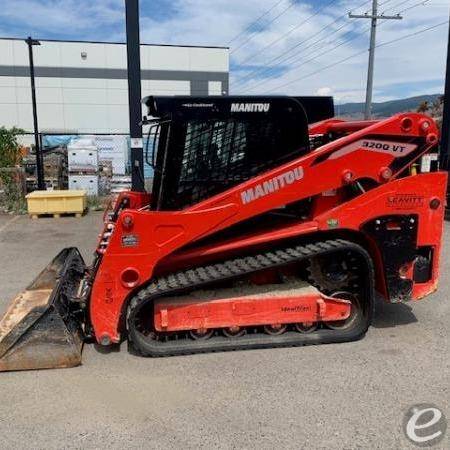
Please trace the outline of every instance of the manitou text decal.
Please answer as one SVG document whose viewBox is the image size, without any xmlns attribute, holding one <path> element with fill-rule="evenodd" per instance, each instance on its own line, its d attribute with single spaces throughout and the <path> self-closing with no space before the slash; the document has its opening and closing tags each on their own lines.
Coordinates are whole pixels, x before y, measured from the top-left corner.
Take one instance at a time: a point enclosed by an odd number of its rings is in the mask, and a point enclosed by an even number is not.
<svg viewBox="0 0 450 450">
<path fill-rule="evenodd" d="M 270 109 L 270 103 L 232 103 L 231 106 L 231 112 L 268 112 Z"/>
<path fill-rule="evenodd" d="M 246 190 L 241 193 L 241 199 L 243 204 L 247 204 L 260 198 L 275 192 L 303 178 L 304 174 L 303 168 L 300 166 L 288 171 Z"/>
<path fill-rule="evenodd" d="M 375 152 L 388 154 L 396 158 L 406 156 L 417 148 L 416 144 L 392 142 L 393 141 L 370 140 L 362 139 L 364 140 L 359 140 L 335 152 L 331 155 L 329 159 L 335 159 L 358 150 L 366 150 L 371 152 Z"/>
</svg>

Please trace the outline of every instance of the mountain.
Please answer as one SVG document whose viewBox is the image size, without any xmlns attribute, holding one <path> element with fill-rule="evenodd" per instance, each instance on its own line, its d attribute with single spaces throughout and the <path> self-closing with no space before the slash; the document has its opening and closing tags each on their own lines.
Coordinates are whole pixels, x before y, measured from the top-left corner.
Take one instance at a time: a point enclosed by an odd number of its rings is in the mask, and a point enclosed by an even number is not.
<svg viewBox="0 0 450 450">
<path fill-rule="evenodd" d="M 418 107 L 422 102 L 427 101 L 430 105 L 443 94 L 434 94 L 432 95 L 425 95 L 377 103 L 372 103 L 372 114 L 376 117 L 388 117 L 394 114 L 407 111 L 416 111 Z M 337 116 L 354 117 L 362 117 L 364 109 L 364 103 L 348 103 L 340 105 L 335 105 L 335 111 Z"/>
</svg>

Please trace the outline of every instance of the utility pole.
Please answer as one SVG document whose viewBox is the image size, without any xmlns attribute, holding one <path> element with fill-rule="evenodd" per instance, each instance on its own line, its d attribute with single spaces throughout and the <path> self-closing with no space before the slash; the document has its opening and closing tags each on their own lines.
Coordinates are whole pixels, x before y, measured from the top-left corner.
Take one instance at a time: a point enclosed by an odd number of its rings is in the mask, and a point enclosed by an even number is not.
<svg viewBox="0 0 450 450">
<path fill-rule="evenodd" d="M 45 190 L 42 150 L 40 143 L 40 139 L 38 125 L 36 100 L 35 83 L 34 61 L 33 56 L 33 46 L 41 45 L 39 41 L 28 37 L 25 41 L 28 46 L 29 60 L 29 65 L 30 79 L 32 99 L 32 107 L 34 131 L 35 146 L 36 162 L 36 168 L 37 184 L 38 190 Z"/>
<path fill-rule="evenodd" d="M 132 190 L 141 192 L 145 190 L 144 180 L 142 126 L 141 83 L 140 48 L 139 17 L 139 0 L 125 0 L 126 18 L 127 61 L 128 82 L 129 118 L 131 149 L 131 172 Z"/>
<path fill-rule="evenodd" d="M 450 168 L 449 160 L 450 162 L 450 26 L 449 29 L 448 43 L 447 54 L 447 58 L 446 75 L 444 96 L 443 115 L 440 151 L 439 161 L 440 169 L 449 172 Z M 450 181 L 447 187 L 447 193 L 446 220 L 450 220 Z"/>
<path fill-rule="evenodd" d="M 372 14 L 364 13 L 366 14 L 356 15 L 349 12 L 349 18 L 364 19 L 371 19 L 371 24 L 370 43 L 369 54 L 368 71 L 366 93 L 365 112 L 364 116 L 367 121 L 371 118 L 372 97 L 373 89 L 374 67 L 376 40 L 377 19 L 390 20 L 401 20 L 403 17 L 399 14 L 391 16 L 382 15 L 378 15 L 378 0 L 372 0 Z"/>
</svg>

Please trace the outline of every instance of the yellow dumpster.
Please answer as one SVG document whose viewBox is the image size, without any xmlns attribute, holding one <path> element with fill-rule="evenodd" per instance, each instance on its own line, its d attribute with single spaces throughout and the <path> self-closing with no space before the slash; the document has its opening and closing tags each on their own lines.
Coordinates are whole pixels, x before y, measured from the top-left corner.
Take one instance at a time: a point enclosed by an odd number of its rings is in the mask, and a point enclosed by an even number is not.
<svg viewBox="0 0 450 450">
<path fill-rule="evenodd" d="M 26 196 L 29 216 L 34 219 L 35 219 L 42 215 L 53 215 L 53 217 L 60 217 L 61 214 L 73 214 L 77 217 L 81 217 L 87 206 L 87 192 L 82 190 L 55 190 L 51 191 L 35 191 L 27 195 Z"/>
</svg>

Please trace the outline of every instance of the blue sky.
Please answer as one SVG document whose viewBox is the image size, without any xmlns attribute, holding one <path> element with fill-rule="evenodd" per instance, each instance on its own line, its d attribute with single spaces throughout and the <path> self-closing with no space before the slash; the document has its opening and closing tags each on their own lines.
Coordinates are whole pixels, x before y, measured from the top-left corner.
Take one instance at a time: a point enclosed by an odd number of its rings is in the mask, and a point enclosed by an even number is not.
<svg viewBox="0 0 450 450">
<path fill-rule="evenodd" d="M 231 92 L 250 94 L 332 94 L 340 102 L 363 101 L 366 76 L 369 20 L 351 20 L 345 16 L 348 11 L 359 13 L 369 10 L 371 1 L 358 0 L 171 0 L 141 0 L 141 40 L 146 43 L 222 45 L 231 47 Z M 43 39 L 58 39 L 124 41 L 124 0 L 2 0 L 0 12 L 0 36 L 23 37 L 29 35 Z M 441 92 L 443 86 L 448 28 L 441 26 L 433 30 L 377 49 L 374 100 L 380 101 L 412 95 Z M 387 21 L 381 24 L 378 31 L 378 43 L 386 42 L 445 21 L 449 16 L 449 2 L 445 0 L 380 0 L 380 11 L 390 15 L 403 11 L 403 21 Z M 249 24 L 270 9 L 260 21 L 249 28 Z"/>
</svg>

